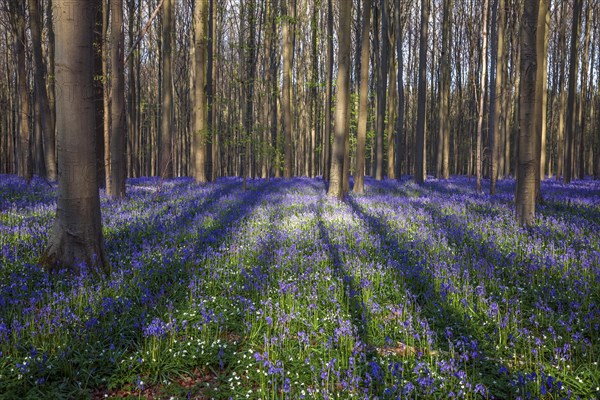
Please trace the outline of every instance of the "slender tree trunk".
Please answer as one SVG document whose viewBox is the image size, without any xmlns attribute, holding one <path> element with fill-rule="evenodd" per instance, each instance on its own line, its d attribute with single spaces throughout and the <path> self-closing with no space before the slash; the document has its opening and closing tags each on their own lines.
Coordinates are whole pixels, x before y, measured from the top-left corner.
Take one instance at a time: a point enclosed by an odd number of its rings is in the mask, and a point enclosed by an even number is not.
<svg viewBox="0 0 600 400">
<path fill-rule="evenodd" d="M 361 57 L 359 97 L 359 107 L 357 133 L 356 170 L 354 176 L 354 183 L 353 192 L 357 194 L 364 193 L 365 154 L 366 148 L 366 140 L 368 113 L 369 70 L 370 50 L 370 36 L 371 0 L 363 0 L 362 9 L 362 26 L 361 49 Z"/>
<path fill-rule="evenodd" d="M 438 179 L 449 179 L 449 162 L 450 124 L 449 118 L 450 106 L 450 97 L 451 69 L 450 54 L 452 50 L 451 32 L 452 10 L 453 4 L 452 0 L 444 0 L 443 7 L 442 36 L 441 74 L 439 83 L 440 87 L 439 124 L 439 133 L 437 155 L 437 167 L 436 174 Z"/>
<path fill-rule="evenodd" d="M 293 66 L 292 62 L 293 58 L 293 46 L 292 33 L 294 21 L 292 21 L 290 9 L 295 6 L 292 4 L 288 4 L 288 0 L 282 0 L 282 14 L 285 19 L 283 25 L 283 86 L 282 101 L 285 145 L 284 150 L 284 176 L 287 180 L 292 177 L 293 162 L 292 147 L 292 123 L 291 100 L 291 77 Z"/>
<path fill-rule="evenodd" d="M 193 114 L 192 112 L 193 123 L 192 134 L 193 132 L 194 176 L 197 183 L 203 183 L 207 182 L 206 164 L 207 142 L 207 98 L 205 88 L 207 79 L 207 49 L 208 27 L 207 21 L 208 11 L 208 0 L 197 0 L 195 4 L 194 13 L 194 41 L 193 64 Z"/>
<path fill-rule="evenodd" d="M 351 16 L 352 2 L 344 0 L 338 0 L 338 5 L 340 16 L 338 39 L 339 46 L 338 51 L 338 57 L 339 63 L 338 67 L 337 90 L 337 94 L 335 116 L 335 136 L 333 144 L 331 172 L 328 195 L 343 201 L 344 195 L 343 186 L 344 156 L 345 144 L 349 126 L 349 99 L 350 69 L 351 61 L 350 57 L 351 47 Z"/>
<path fill-rule="evenodd" d="M 536 99 L 540 100 L 536 102 L 535 119 L 535 130 L 540 133 L 536 136 L 535 149 L 536 155 L 535 159 L 538 164 L 536 167 L 535 190 L 536 202 L 541 202 L 541 193 L 540 186 L 541 180 L 544 176 L 545 151 L 545 147 L 547 124 L 547 113 L 546 109 L 547 103 L 547 39 L 545 34 L 546 20 L 548 12 L 548 0 L 540 0 L 538 12 L 536 36 L 536 44 L 537 48 L 536 53 L 538 58 L 536 62 Z"/>
<path fill-rule="evenodd" d="M 479 109 L 478 113 L 477 132 L 476 166 L 476 184 L 478 193 L 482 192 L 481 180 L 482 178 L 482 151 L 483 129 L 483 123 L 484 117 L 487 80 L 487 42 L 488 30 L 487 25 L 489 4 L 489 0 L 484 0 L 483 4 L 482 39 L 481 65 L 480 88 Z"/>
<path fill-rule="evenodd" d="M 520 121 L 518 151 L 518 162 L 516 204 L 516 214 L 517 222 L 523 226 L 530 226 L 534 224 L 536 196 L 535 191 L 536 169 L 537 167 L 535 146 L 537 133 L 536 128 L 536 103 L 540 100 L 536 97 L 537 59 L 536 30 L 540 0 L 525 0 L 521 30 L 521 46 L 522 50 L 520 67 L 521 71 L 521 77 L 519 117 Z"/>
<path fill-rule="evenodd" d="M 26 57 L 25 11 L 24 4 L 19 0 L 10 0 L 9 6 L 11 23 L 15 39 L 14 48 L 17 64 L 17 83 L 19 108 L 18 139 L 18 174 L 29 182 L 30 182 L 33 176 L 33 166 L 31 148 L 31 135 L 29 123 L 30 105 L 29 90 L 27 80 Z"/>
<path fill-rule="evenodd" d="M 430 7 L 429 0 L 421 0 L 421 12 L 420 35 L 418 83 L 418 95 L 417 116 L 416 137 L 415 174 L 415 181 L 420 184 L 424 182 L 426 178 L 426 148 L 425 144 L 426 140 L 425 114 L 426 110 L 426 88 L 427 56 L 428 28 L 429 20 L 429 9 Z"/>
<path fill-rule="evenodd" d="M 395 125 L 396 99 L 397 98 L 396 73 L 397 69 L 394 51 L 392 51 L 390 56 L 389 71 L 389 83 L 388 115 L 387 136 L 387 175 L 389 179 L 396 179 L 394 164 L 396 153 L 394 138 Z M 393 49 L 395 44 L 395 34 L 391 33 L 390 47 Z"/>
<path fill-rule="evenodd" d="M 389 66 L 389 50 L 388 29 L 388 16 L 386 0 L 379 0 L 379 7 L 382 31 L 380 60 L 378 67 L 378 86 L 376 138 L 375 155 L 376 160 L 375 167 L 375 180 L 383 180 L 384 137 L 386 105 L 387 77 Z"/>
<path fill-rule="evenodd" d="M 74 3 L 70 0 L 57 0 L 55 3 L 54 16 L 57 27 L 56 66 L 56 82 L 59 88 L 68 88 L 69 96 L 60 96 L 57 103 L 57 125 L 58 171 L 59 181 L 56 217 L 47 248 L 41 257 L 40 264 L 51 272 L 64 267 L 77 274 L 88 269 L 96 274 L 109 272 L 109 266 L 105 254 L 102 232 L 95 148 L 95 115 L 93 74 L 94 68 L 93 44 L 94 14 L 91 8 L 96 6 L 91 2 L 78 2 Z"/>
<path fill-rule="evenodd" d="M 500 148 L 499 143 L 501 119 L 500 118 L 504 95 L 504 84 L 503 80 L 504 76 L 505 60 L 504 31 L 506 21 L 505 4 L 505 0 L 495 0 L 494 14 L 497 14 L 497 19 L 493 17 L 492 22 L 497 27 L 495 36 L 493 41 L 495 49 L 491 50 L 496 54 L 492 69 L 492 76 L 495 76 L 495 83 L 490 83 L 490 109 L 489 124 L 490 138 L 489 142 L 491 157 L 490 180 L 490 194 L 494 195 L 496 192 L 496 183 L 498 176 L 498 161 Z"/>
<path fill-rule="evenodd" d="M 577 122 L 579 136 L 578 155 L 578 159 L 579 163 L 577 171 L 577 175 L 579 179 L 583 179 L 585 176 L 585 137 L 587 114 L 589 100 L 588 97 L 588 86 L 589 76 L 588 72 L 589 58 L 589 52 L 592 12 L 592 6 L 588 1 L 587 8 L 583 50 L 582 56 L 581 89 L 578 113 L 578 124 Z"/>
<path fill-rule="evenodd" d="M 41 9 L 38 0 L 28 0 L 29 9 L 33 54 L 35 68 L 34 73 L 36 100 L 39 104 L 38 115 L 41 124 L 44 147 L 44 154 L 38 154 L 38 157 L 43 157 L 45 161 L 46 176 L 49 181 L 55 181 L 57 178 L 56 170 L 55 143 L 55 133 L 52 121 L 47 89 L 44 80 L 47 75 L 46 68 L 42 55 L 41 38 L 41 22 L 40 13 Z"/>
<path fill-rule="evenodd" d="M 95 64 L 96 68 L 100 63 L 101 73 L 101 79 L 96 81 L 96 94 L 102 98 L 102 106 L 98 102 L 96 98 L 96 116 L 97 130 L 102 132 L 97 134 L 97 156 L 99 160 L 99 167 L 98 180 L 100 187 L 104 187 L 107 193 L 111 193 L 111 155 L 110 151 L 111 131 L 111 107 L 110 88 L 111 82 L 109 78 L 109 41 L 110 7 L 110 0 L 103 0 L 101 6 L 101 17 L 100 36 L 95 35 L 96 46 L 101 48 L 96 50 L 96 59 Z M 98 50 L 100 53 L 100 57 L 97 56 Z"/>
<path fill-rule="evenodd" d="M 174 168 L 173 135 L 172 130 L 174 126 L 173 97 L 172 58 L 172 36 L 174 31 L 173 22 L 173 0 L 164 0 L 162 11 L 162 52 L 161 107 L 161 126 L 159 140 L 159 173 L 161 177 L 168 178 L 173 177 Z"/>
<path fill-rule="evenodd" d="M 396 155 L 394 168 L 396 178 L 400 180 L 402 173 L 402 144 L 404 135 L 404 114 L 405 102 L 404 79 L 404 52 L 402 48 L 404 34 L 403 25 L 404 21 L 401 14 L 400 0 L 395 0 L 395 18 L 396 40 L 396 51 L 398 62 L 397 84 L 398 96 L 398 107 L 396 123 L 396 132 L 395 139 Z"/>
<path fill-rule="evenodd" d="M 125 194 L 126 162 L 125 154 L 126 152 L 126 120 L 125 97 L 124 52 L 123 0 L 111 0 L 111 116 L 110 162 L 110 185 L 107 189 L 107 194 L 113 198 L 124 198 Z"/>
<path fill-rule="evenodd" d="M 332 164 L 331 135 L 331 128 L 332 124 L 331 117 L 332 100 L 333 92 L 332 86 L 333 76 L 333 19 L 332 0 L 328 0 L 327 29 L 327 64 L 325 96 L 325 113 L 324 144 L 324 158 L 323 162 L 324 170 L 324 180 L 330 180 L 330 169 Z"/>
<path fill-rule="evenodd" d="M 566 118 L 566 141 L 564 169 L 564 179 L 565 183 L 570 183 L 572 178 L 573 168 L 574 144 L 574 140 L 577 129 L 577 121 L 575 117 L 577 81 L 578 61 L 578 47 L 582 7 L 582 0 L 574 0 L 571 39 L 569 70 L 568 87 L 568 94 Z"/>
</svg>

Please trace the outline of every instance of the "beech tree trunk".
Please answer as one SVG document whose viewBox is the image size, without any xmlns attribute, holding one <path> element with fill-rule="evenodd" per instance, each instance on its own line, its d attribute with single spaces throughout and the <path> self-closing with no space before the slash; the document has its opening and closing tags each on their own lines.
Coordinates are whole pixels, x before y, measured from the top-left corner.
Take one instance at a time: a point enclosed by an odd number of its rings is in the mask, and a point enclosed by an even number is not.
<svg viewBox="0 0 600 400">
<path fill-rule="evenodd" d="M 362 7 L 362 24 L 360 78 L 359 87 L 359 104 L 357 134 L 356 165 L 356 170 L 354 176 L 354 183 L 353 192 L 357 194 L 364 194 L 364 184 L 366 140 L 368 113 L 369 70 L 370 52 L 370 36 L 371 0 L 363 0 Z"/>
<path fill-rule="evenodd" d="M 331 117 L 332 100 L 333 92 L 332 86 L 333 76 L 333 17 L 332 0 L 328 0 L 327 13 L 327 65 L 325 95 L 325 119 L 324 136 L 323 140 L 324 144 L 324 157 L 323 161 L 324 171 L 324 180 L 330 180 L 330 171 L 332 163 L 331 134 L 331 128 L 332 124 Z"/>
<path fill-rule="evenodd" d="M 113 198 L 125 198 L 126 163 L 126 134 L 125 83 L 124 66 L 125 68 L 124 50 L 123 0 L 111 0 L 111 102 L 110 106 L 111 112 L 110 162 L 110 184 L 107 188 L 107 195 Z"/>
<path fill-rule="evenodd" d="M 573 13 L 571 37 L 568 88 L 568 95 L 566 117 L 565 160 L 563 168 L 565 183 L 570 183 L 573 175 L 574 141 L 577 129 L 577 119 L 575 118 L 577 81 L 578 63 L 578 48 L 582 7 L 582 0 L 574 0 L 573 7 Z"/>
<path fill-rule="evenodd" d="M 291 81 L 293 53 L 292 29 L 293 23 L 290 10 L 294 5 L 288 4 L 288 0 L 282 0 L 282 14 L 284 19 L 283 24 L 283 75 L 282 102 L 283 114 L 284 136 L 284 178 L 288 179 L 292 177 L 293 162 L 292 153 L 292 124 L 291 101 Z"/>
<path fill-rule="evenodd" d="M 338 36 L 338 41 L 339 45 L 338 52 L 338 66 L 337 89 L 335 116 L 335 134 L 332 151 L 332 161 L 328 195 L 342 201 L 344 197 L 343 183 L 344 159 L 346 136 L 348 135 L 349 121 L 349 114 L 350 72 L 351 60 L 350 56 L 351 50 L 351 18 L 352 2 L 344 0 L 338 0 L 338 6 L 340 18 Z"/>
<path fill-rule="evenodd" d="M 499 145 L 501 120 L 500 116 L 504 99 L 504 80 L 505 57 L 504 30 L 506 21 L 505 4 L 505 0 L 496 0 L 494 6 L 497 17 L 491 21 L 496 27 L 493 41 L 495 49 L 495 62 L 493 63 L 492 76 L 495 77 L 495 82 L 490 84 L 490 110 L 489 123 L 490 137 L 489 144 L 491 156 L 490 171 L 490 194 L 494 195 L 496 192 L 496 184 L 498 176 L 498 162 L 500 149 Z"/>
<path fill-rule="evenodd" d="M 162 61 L 161 98 L 161 124 L 159 146 L 159 175 L 164 178 L 169 178 L 173 176 L 174 166 L 173 160 L 174 156 L 173 151 L 173 135 L 172 130 L 174 126 L 173 99 L 172 55 L 173 15 L 173 0 L 164 0 L 162 11 Z"/>
<path fill-rule="evenodd" d="M 443 7 L 442 36 L 442 47 L 440 83 L 439 127 L 438 150 L 437 169 L 436 173 L 438 179 L 449 179 L 449 174 L 450 119 L 449 121 L 450 101 L 451 67 L 450 56 L 452 45 L 450 28 L 451 30 L 452 10 L 453 4 L 452 0 L 444 0 Z"/>
<path fill-rule="evenodd" d="M 385 0 L 379 0 L 379 8 L 381 23 L 381 52 L 379 60 L 377 84 L 378 91 L 377 98 L 377 116 L 375 156 L 375 180 L 382 180 L 384 173 L 383 169 L 384 147 L 384 139 L 385 121 L 386 107 L 387 77 L 389 66 L 389 58 L 388 19 L 387 5 Z"/>
<path fill-rule="evenodd" d="M 29 124 L 30 105 L 29 90 L 27 80 L 26 55 L 25 50 L 26 37 L 25 30 L 26 25 L 25 18 L 25 7 L 21 0 L 10 0 L 9 6 L 10 16 L 10 20 L 15 39 L 14 48 L 17 64 L 17 80 L 18 106 L 19 119 L 18 126 L 18 175 L 30 182 L 33 176 L 33 166 L 31 148 L 31 134 Z"/>
<path fill-rule="evenodd" d="M 481 182 L 482 176 L 482 151 L 483 129 L 485 102 L 487 86 L 487 40 L 488 32 L 487 25 L 489 4 L 489 0 L 484 0 L 483 5 L 482 28 L 481 32 L 482 34 L 481 69 L 480 84 L 480 91 L 479 106 L 477 128 L 476 171 L 476 184 L 477 192 L 481 194 L 482 188 Z"/>
<path fill-rule="evenodd" d="M 45 82 L 46 68 L 43 58 L 42 51 L 41 20 L 40 16 L 41 12 L 40 6 L 38 0 L 28 0 L 34 65 L 35 64 L 34 75 L 36 98 L 36 102 L 39 102 L 38 116 L 41 124 L 44 147 L 44 152 L 37 157 L 43 157 L 45 161 L 46 178 L 50 181 L 55 181 L 57 178 L 55 148 L 55 131 L 52 123 L 50 107 L 48 99 L 48 94 Z"/>
<path fill-rule="evenodd" d="M 415 158 L 415 181 L 420 184 L 424 182 L 426 178 L 426 146 L 425 148 L 426 136 L 425 116 L 426 108 L 426 93 L 427 85 L 426 81 L 427 65 L 427 51 L 429 16 L 429 0 L 421 0 L 421 12 L 420 35 L 418 82 L 417 119 L 416 132 L 416 142 L 415 147 L 416 151 Z"/>
<path fill-rule="evenodd" d="M 517 222 L 524 227 L 533 225 L 535 217 L 535 206 L 536 200 L 535 185 L 537 164 L 535 146 L 538 134 L 536 124 L 536 103 L 540 99 L 536 98 L 537 60 L 536 29 L 540 0 L 525 0 L 521 30 L 521 60 L 520 67 L 521 71 L 519 105 L 519 114 L 518 159 L 516 201 L 516 214 Z"/>
<path fill-rule="evenodd" d="M 56 84 L 62 91 L 62 95 L 57 98 L 57 125 L 58 171 L 59 181 L 56 217 L 47 247 L 39 263 L 50 272 L 63 268 L 78 273 L 88 270 L 95 274 L 109 273 L 109 266 L 106 260 L 102 233 L 95 150 L 95 116 L 93 71 L 94 69 L 93 38 L 95 3 L 86 1 L 56 0 L 54 11 L 56 30 Z"/>
<path fill-rule="evenodd" d="M 207 64 L 207 50 L 208 26 L 207 22 L 208 12 L 208 0 L 197 0 L 195 5 L 194 14 L 194 41 L 193 64 L 193 114 L 192 112 L 193 124 L 192 130 L 193 138 L 194 170 L 194 176 L 197 183 L 203 183 L 207 182 L 206 166 L 207 140 L 207 98 L 205 88 L 206 84 Z"/>
</svg>

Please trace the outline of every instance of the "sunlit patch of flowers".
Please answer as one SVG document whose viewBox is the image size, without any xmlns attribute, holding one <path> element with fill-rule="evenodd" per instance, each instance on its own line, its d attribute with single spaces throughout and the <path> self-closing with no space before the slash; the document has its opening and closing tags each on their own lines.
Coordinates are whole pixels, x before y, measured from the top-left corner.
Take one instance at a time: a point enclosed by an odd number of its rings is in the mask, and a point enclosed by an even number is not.
<svg viewBox="0 0 600 400">
<path fill-rule="evenodd" d="M 497 196 L 475 194 L 474 182 L 460 178 L 417 185 L 410 181 L 367 181 L 367 194 L 338 202 L 327 198 L 322 180 L 253 180 L 245 192 L 239 179 L 224 179 L 200 187 L 189 179 L 162 180 L 145 178 L 129 180 L 127 200 L 119 202 L 102 198 L 104 233 L 113 273 L 102 281 L 89 276 L 46 275 L 35 263 L 45 245 L 54 214 L 55 188 L 39 180 L 29 186 L 13 176 L 0 176 L 0 396 L 73 397 L 130 392 L 143 397 L 148 390 L 162 391 L 167 397 L 282 399 L 312 398 L 595 398 L 600 395 L 599 343 L 600 317 L 600 183 L 580 180 L 568 186 L 549 181 L 542 184 L 543 201 L 536 226 L 526 230 L 514 225 L 512 197 L 515 182 L 502 181 Z"/>
</svg>

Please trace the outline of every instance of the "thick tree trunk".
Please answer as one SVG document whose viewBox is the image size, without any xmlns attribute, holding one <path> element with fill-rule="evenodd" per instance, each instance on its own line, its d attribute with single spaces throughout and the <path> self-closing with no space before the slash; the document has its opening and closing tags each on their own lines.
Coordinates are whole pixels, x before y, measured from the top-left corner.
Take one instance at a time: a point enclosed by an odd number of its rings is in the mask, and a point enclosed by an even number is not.
<svg viewBox="0 0 600 400">
<path fill-rule="evenodd" d="M 521 30 L 521 60 L 520 67 L 521 71 L 519 115 L 520 124 L 518 142 L 518 164 L 516 198 L 516 214 L 517 222 L 523 226 L 530 226 L 534 224 L 536 196 L 535 189 L 536 171 L 537 167 L 535 145 L 537 135 L 535 114 L 537 101 L 536 94 L 537 63 L 536 28 L 540 0 L 526 0 L 524 5 L 523 18 Z"/>
<path fill-rule="evenodd" d="M 124 56 L 124 34 L 123 11 L 123 0 L 111 0 L 111 116 L 110 162 L 110 185 L 106 194 L 113 198 L 125 198 L 126 165 L 126 137 L 127 133 L 126 126 Z"/>
<path fill-rule="evenodd" d="M 370 53 L 370 36 L 371 0 L 363 0 L 362 9 L 362 26 L 361 49 L 361 57 L 359 97 L 359 104 L 357 134 L 356 163 L 356 170 L 354 176 L 354 183 L 353 192 L 357 194 L 364 194 L 364 184 L 366 140 L 368 113 L 369 69 Z"/>
<path fill-rule="evenodd" d="M 57 103 L 57 126 L 58 170 L 59 182 L 56 218 L 47 248 L 39 261 L 50 273 L 63 267 L 75 273 L 79 273 L 89 269 L 93 274 L 109 273 L 109 266 L 106 260 L 102 233 L 100 207 L 96 169 L 95 144 L 95 116 L 93 71 L 94 57 L 93 53 L 94 3 L 81 1 L 74 3 L 70 0 L 56 0 L 54 14 L 57 31 L 56 54 L 56 83 L 65 95 L 59 97 Z"/>
<path fill-rule="evenodd" d="M 338 57 L 339 63 L 338 67 L 337 90 L 335 116 L 335 135 L 333 143 L 331 173 L 328 192 L 329 196 L 342 200 L 344 196 L 343 186 L 344 156 L 346 137 L 348 135 L 349 121 L 349 99 L 350 69 L 351 61 L 350 57 L 351 47 L 351 17 L 352 3 L 345 0 L 338 0 L 338 5 L 340 16 L 338 39 L 339 46 L 338 51 Z"/>
<path fill-rule="evenodd" d="M 57 180 L 55 148 L 55 133 L 52 121 L 47 89 L 45 84 L 46 68 L 43 58 L 42 51 L 40 7 L 38 0 L 28 0 L 30 20 L 30 25 L 32 41 L 33 56 L 35 68 L 34 73 L 36 100 L 39 106 L 36 107 L 42 130 L 43 144 L 44 150 L 43 154 L 38 154 L 38 157 L 43 157 L 45 161 L 46 178 L 50 181 Z"/>
</svg>

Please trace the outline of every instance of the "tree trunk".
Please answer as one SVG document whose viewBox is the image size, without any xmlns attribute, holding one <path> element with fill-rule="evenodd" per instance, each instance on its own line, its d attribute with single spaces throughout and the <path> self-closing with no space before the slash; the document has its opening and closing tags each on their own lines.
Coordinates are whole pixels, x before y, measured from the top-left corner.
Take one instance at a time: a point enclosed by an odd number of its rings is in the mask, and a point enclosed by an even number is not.
<svg viewBox="0 0 600 400">
<path fill-rule="evenodd" d="M 38 154 L 38 157 L 43 157 L 45 161 L 46 176 L 49 181 L 55 181 L 57 178 L 56 168 L 55 145 L 55 133 L 52 121 L 47 89 L 44 80 L 47 75 L 46 68 L 42 55 L 41 40 L 41 30 L 40 8 L 38 0 L 28 0 L 33 54 L 35 68 L 34 73 L 36 100 L 39 104 L 38 115 L 41 124 L 44 147 L 44 154 Z"/>
<path fill-rule="evenodd" d="M 332 163 L 331 136 L 331 127 L 332 123 L 331 118 L 331 114 L 333 90 L 332 91 L 333 71 L 333 19 L 332 0 L 328 0 L 327 29 L 327 64 L 325 96 L 325 111 L 324 146 L 324 158 L 323 162 L 324 172 L 324 180 L 330 180 L 330 170 Z"/>
<path fill-rule="evenodd" d="M 481 72 L 480 83 L 480 91 L 479 106 L 477 128 L 476 171 L 476 185 L 478 194 L 482 192 L 481 180 L 482 178 L 482 150 L 483 128 L 483 123 L 484 117 L 487 80 L 487 37 L 488 33 L 487 24 L 488 16 L 489 0 L 484 0 L 483 5 L 482 28 Z"/>
<path fill-rule="evenodd" d="M 192 116 L 193 120 L 192 135 L 193 133 L 194 176 L 197 183 L 203 183 L 207 182 L 206 166 L 207 140 L 207 98 L 205 89 L 207 73 L 207 48 L 208 26 L 207 22 L 208 10 L 208 0 L 197 0 L 195 4 L 194 13 L 194 41 L 193 64 L 193 111 Z"/>
<path fill-rule="evenodd" d="M 578 62 L 578 47 L 582 7 L 582 0 L 574 0 L 571 39 L 569 70 L 568 87 L 568 95 L 566 117 L 565 160 L 563 168 L 564 180 L 567 184 L 571 182 L 573 170 L 574 140 L 577 129 L 577 119 L 575 118 L 576 100 Z"/>
<path fill-rule="evenodd" d="M 344 0 L 338 0 L 338 6 L 340 15 L 338 37 L 339 48 L 338 49 L 338 64 L 337 93 L 335 115 L 335 134 L 332 151 L 332 161 L 328 195 L 342 201 L 344 197 L 343 185 L 344 156 L 346 137 L 348 135 L 349 121 L 349 97 L 350 69 L 351 61 L 350 57 L 351 47 L 351 18 L 352 2 Z"/>
<path fill-rule="evenodd" d="M 292 177 L 293 162 L 292 153 L 292 125 L 291 102 L 291 77 L 293 65 L 292 63 L 293 57 L 293 50 L 292 32 L 294 24 L 292 20 L 290 9 L 294 6 L 288 3 L 289 0 L 282 0 L 282 14 L 284 18 L 283 25 L 283 85 L 282 102 L 283 114 L 284 136 L 285 143 L 284 152 L 284 178 L 288 179 Z"/>
<path fill-rule="evenodd" d="M 389 83 L 388 115 L 387 136 L 387 175 L 389 179 L 396 179 L 394 164 L 396 153 L 394 137 L 395 125 L 396 100 L 397 96 L 396 75 L 397 70 L 394 51 L 392 51 L 390 56 L 389 71 Z M 395 35 L 392 30 L 390 37 L 390 45 L 393 50 L 395 43 Z"/>
<path fill-rule="evenodd" d="M 375 156 L 376 160 L 375 167 L 375 180 L 383 180 L 384 137 L 385 123 L 386 105 L 387 77 L 389 66 L 389 50 L 388 29 L 388 14 L 386 0 L 379 0 L 379 8 L 382 32 L 381 33 L 381 53 L 378 68 L 378 81 L 377 118 L 376 137 Z"/>
<path fill-rule="evenodd" d="M 584 179 L 585 175 L 585 137 L 587 113 L 589 103 L 588 94 L 588 85 L 589 77 L 588 70 L 589 60 L 590 30 L 592 15 L 592 7 L 588 1 L 587 8 L 583 50 L 582 56 L 581 89 L 578 113 L 578 122 L 577 124 L 579 132 L 578 159 L 579 163 L 577 171 L 577 175 L 579 179 Z"/>
<path fill-rule="evenodd" d="M 10 11 L 10 20 L 15 39 L 14 44 L 14 48 L 17 64 L 17 86 L 19 110 L 18 137 L 18 175 L 30 182 L 33 176 L 33 166 L 30 140 L 31 136 L 29 123 L 30 105 L 29 90 L 27 80 L 26 55 L 25 12 L 24 4 L 19 0 L 13 0 L 9 3 Z"/>
<path fill-rule="evenodd" d="M 173 0 L 164 0 L 162 11 L 162 68 L 161 91 L 161 124 L 159 146 L 159 175 L 164 178 L 169 178 L 173 176 L 174 166 L 173 159 L 174 155 L 173 148 L 173 135 L 172 130 L 174 126 L 173 99 L 172 57 L 172 36 L 174 31 L 173 24 Z"/>
<path fill-rule="evenodd" d="M 450 106 L 451 63 L 450 58 L 452 43 L 451 36 L 452 6 L 453 8 L 452 0 L 444 0 L 443 7 L 442 36 L 441 74 L 439 83 L 440 87 L 439 124 L 439 132 L 437 158 L 437 167 L 436 174 L 438 179 L 449 179 L 449 160 L 450 126 L 449 116 Z"/>
<path fill-rule="evenodd" d="M 490 83 L 490 103 L 489 130 L 490 138 L 489 143 L 491 156 L 490 171 L 490 194 L 494 195 L 496 192 L 496 184 L 498 176 L 499 143 L 501 119 L 500 117 L 504 96 L 504 84 L 503 80 L 504 76 L 505 60 L 504 32 L 506 20 L 505 0 L 496 0 L 494 7 L 497 18 L 492 18 L 492 23 L 496 26 L 493 44 L 495 55 L 492 70 L 492 78 L 495 74 L 495 83 Z"/>
<path fill-rule="evenodd" d="M 424 182 L 426 178 L 426 149 L 425 144 L 426 130 L 425 123 L 426 101 L 427 50 L 429 15 L 429 0 L 421 0 L 421 12 L 420 35 L 418 83 L 417 125 L 416 128 L 416 142 L 415 146 L 416 150 L 415 161 L 415 181 L 420 184 Z"/>
<path fill-rule="evenodd" d="M 524 5 L 523 18 L 521 25 L 521 61 L 520 66 L 521 72 L 519 104 L 519 116 L 520 124 L 518 142 L 518 164 L 516 198 L 516 214 L 517 222 L 522 226 L 532 226 L 535 218 L 535 204 L 536 200 L 535 187 L 536 171 L 537 167 L 535 145 L 537 135 L 535 117 L 537 98 L 536 84 L 537 72 L 536 64 L 537 60 L 536 35 L 536 29 L 540 0 L 526 0 Z"/>
<path fill-rule="evenodd" d="M 110 184 L 107 188 L 107 195 L 113 198 L 125 198 L 126 163 L 126 137 L 127 133 L 126 126 L 124 58 L 124 35 L 123 12 L 123 0 L 111 0 L 111 100 L 110 104 L 111 116 L 110 151 Z"/>
<path fill-rule="evenodd" d="M 546 18 L 549 11 L 548 7 L 549 5 L 548 0 L 540 0 L 538 12 L 536 36 L 536 53 L 538 58 L 536 62 L 536 99 L 540 99 L 536 104 L 535 118 L 536 130 L 539 134 L 536 137 L 535 149 L 537 166 L 536 167 L 535 190 L 536 202 L 541 202 L 541 193 L 540 186 L 541 180 L 544 176 L 545 151 L 545 147 L 547 124 L 547 59 L 546 55 L 547 51 L 547 39 L 545 34 Z"/>
<path fill-rule="evenodd" d="M 397 179 L 401 179 L 402 170 L 401 155 L 403 154 L 401 150 L 404 133 L 404 112 L 405 102 L 404 79 L 404 53 L 402 48 L 404 32 L 403 27 L 404 20 L 403 20 L 400 8 L 400 0 L 395 0 L 395 19 L 396 41 L 396 51 L 398 62 L 397 84 L 398 96 L 398 107 L 396 123 L 396 130 L 395 141 L 396 155 L 394 168 L 395 170 L 395 175 Z"/>
<path fill-rule="evenodd" d="M 56 82 L 65 95 L 59 97 L 57 103 L 57 125 L 58 171 L 59 181 L 56 217 L 47 248 L 41 257 L 40 264 L 51 272 L 63 267 L 77 274 L 89 269 L 93 274 L 108 273 L 109 267 L 105 254 L 102 232 L 95 149 L 95 116 L 93 70 L 94 58 L 93 54 L 94 4 L 90 2 L 78 2 L 74 3 L 70 0 L 56 0 L 54 14 L 57 31 L 56 50 Z"/>
<path fill-rule="evenodd" d="M 362 19 L 361 58 L 359 92 L 359 104 L 357 134 L 356 163 L 356 170 L 354 176 L 354 183 L 353 192 L 357 194 L 364 194 L 365 155 L 368 112 L 369 71 L 370 51 L 370 36 L 371 0 L 363 0 L 362 9 L 363 14 Z"/>
</svg>

